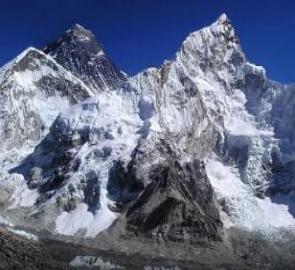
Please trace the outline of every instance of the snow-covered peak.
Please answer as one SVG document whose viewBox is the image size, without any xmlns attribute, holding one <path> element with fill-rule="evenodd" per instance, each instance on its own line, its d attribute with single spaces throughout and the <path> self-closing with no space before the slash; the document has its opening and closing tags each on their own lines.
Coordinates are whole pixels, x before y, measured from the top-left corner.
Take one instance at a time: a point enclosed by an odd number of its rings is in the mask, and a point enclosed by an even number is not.
<svg viewBox="0 0 295 270">
<path fill-rule="evenodd" d="M 213 77 L 219 77 L 218 81 L 224 81 L 228 90 L 231 88 L 230 83 L 230 78 L 228 75 L 236 77 L 236 81 L 242 79 L 242 74 L 241 70 L 246 63 L 246 59 L 240 45 L 239 40 L 233 27 L 228 19 L 224 14 L 219 19 L 212 24 L 206 27 L 191 33 L 188 36 L 184 41 L 180 49 L 176 55 L 176 61 L 180 64 L 186 67 L 193 76 L 203 76 L 207 77 L 210 72 Z"/>
<path fill-rule="evenodd" d="M 17 67 L 19 63 L 23 63 L 21 62 L 25 60 L 23 59 L 28 59 L 32 57 L 32 55 L 39 55 L 39 57 L 46 57 L 46 55 L 41 51 L 33 47 L 29 47 L 23 51 L 17 56 L 1 68 L 0 72 L 2 75 L 3 76 L 6 72 L 6 71 L 10 70 L 14 67 Z"/>
<path fill-rule="evenodd" d="M 34 47 L 29 47 L 22 52 L 14 59 L 14 63 L 17 63 L 27 56 L 29 54 L 35 53 L 40 54 L 41 54 L 42 56 L 43 52 L 39 50 Z"/>
<path fill-rule="evenodd" d="M 92 44 L 91 51 L 89 52 L 103 50 L 101 45 L 100 44 L 96 39 L 93 33 L 79 24 L 74 24 L 71 28 L 67 30 L 63 33 L 55 40 L 51 43 L 44 47 L 43 50 L 47 53 L 51 53 L 52 55 L 52 51 L 56 49 L 65 45 L 71 44 L 75 44 L 80 46 L 88 46 L 86 45 L 90 43 Z"/>
<path fill-rule="evenodd" d="M 79 42 L 92 42 L 90 41 L 96 38 L 90 30 L 88 30 L 79 24 L 74 24 L 70 29 L 66 31 L 66 35 L 67 33 L 70 37 L 75 38 L 79 40 Z"/>
<path fill-rule="evenodd" d="M 239 42 L 236 32 L 231 22 L 226 14 L 222 14 L 215 22 L 208 26 L 199 30 L 193 32 L 187 37 L 183 43 L 183 45 L 190 43 L 194 43 L 194 44 L 198 45 L 200 50 L 203 50 L 203 53 L 206 53 L 206 47 L 209 47 L 213 45 L 221 46 L 228 45 L 229 49 L 234 46 L 238 46 Z"/>
<path fill-rule="evenodd" d="M 46 83 L 48 84 L 49 82 L 42 81 L 47 77 L 60 78 L 74 84 L 79 85 L 79 90 L 74 88 L 69 91 L 68 90 L 66 85 L 63 90 L 62 86 L 57 89 L 47 89 L 47 87 L 43 88 L 44 93 L 48 91 L 49 92 L 53 92 L 56 90 L 61 92 L 66 91 L 61 95 L 66 95 L 69 99 L 74 96 L 78 97 L 83 92 L 82 96 L 88 97 L 93 95 L 93 91 L 86 86 L 82 81 L 74 76 L 55 61 L 51 56 L 44 53 L 44 52 L 33 47 L 29 47 L 22 52 L 3 67 L 0 72 L 0 83 L 6 79 L 6 83 L 10 82 L 20 87 L 24 90 L 30 91 L 36 88 L 40 87 L 41 84 Z M 76 101 L 80 99 L 80 98 L 74 100 Z"/>
<path fill-rule="evenodd" d="M 88 32 L 92 33 L 90 32 L 92 31 L 88 30 L 81 25 L 77 23 L 76 23 L 71 27 L 70 31 L 75 31 L 75 30 L 83 32 L 87 32 L 90 33 Z"/>
<path fill-rule="evenodd" d="M 229 21 L 229 19 L 227 15 L 228 14 L 222 13 L 218 18 L 218 22 L 223 23 L 227 21 Z"/>
<path fill-rule="evenodd" d="M 234 26 L 233 26 L 231 21 L 228 16 L 224 13 L 220 15 L 214 23 L 212 23 L 210 27 L 212 28 L 216 28 L 214 27 L 219 26 L 219 28 L 218 30 L 222 32 L 225 32 L 229 29 L 227 28 L 232 28 L 234 31 Z"/>
</svg>

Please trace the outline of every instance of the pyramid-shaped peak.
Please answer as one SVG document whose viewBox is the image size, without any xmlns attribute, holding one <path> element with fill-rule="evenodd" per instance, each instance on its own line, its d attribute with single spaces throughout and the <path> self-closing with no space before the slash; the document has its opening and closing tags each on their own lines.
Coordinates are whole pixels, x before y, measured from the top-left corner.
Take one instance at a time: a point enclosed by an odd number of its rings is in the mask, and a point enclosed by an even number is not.
<svg viewBox="0 0 295 270">
<path fill-rule="evenodd" d="M 81 25 L 79 24 L 74 24 L 67 32 L 66 30 L 66 34 L 72 36 L 77 37 L 83 41 L 92 40 L 90 39 L 95 39 L 95 37 L 93 33 L 92 32 Z"/>
<path fill-rule="evenodd" d="M 230 21 L 230 20 L 226 13 L 222 13 L 218 18 L 217 21 L 221 23 Z"/>
<path fill-rule="evenodd" d="M 211 30 L 215 33 L 221 33 L 226 39 L 228 41 L 236 43 L 239 43 L 239 40 L 236 34 L 236 32 L 232 23 L 228 16 L 224 13 L 218 17 L 218 18 L 211 26 Z"/>
<path fill-rule="evenodd" d="M 65 51 L 72 50 L 88 51 L 90 53 L 96 53 L 102 49 L 101 45 L 96 39 L 93 33 L 89 30 L 79 24 L 74 24 L 71 28 L 66 31 L 61 35 L 54 41 L 50 43 L 42 49 L 44 52 L 51 55 L 55 55 L 57 50 L 61 50 Z"/>
<path fill-rule="evenodd" d="M 184 43 L 188 43 L 191 41 L 199 42 L 203 39 L 204 35 L 208 35 L 208 33 L 212 33 L 211 37 L 213 37 L 217 38 L 219 36 L 225 36 L 227 41 L 231 41 L 238 42 L 238 38 L 236 35 L 235 30 L 228 16 L 224 13 L 222 13 L 213 23 L 205 27 L 195 31 L 189 34 L 189 35 L 184 42 Z"/>
<path fill-rule="evenodd" d="M 87 33 L 91 33 L 92 35 L 92 32 L 81 25 L 76 23 L 76 24 L 73 25 L 69 30 L 69 32 L 77 32 L 84 33 L 82 32 Z"/>
<path fill-rule="evenodd" d="M 96 90 L 107 88 L 113 89 L 121 87 L 122 83 L 126 80 L 125 76 L 113 63 L 109 57 L 105 52 L 100 42 L 96 40 L 94 34 L 79 24 L 74 24 L 71 28 L 64 33 L 53 42 L 46 46 L 43 50 L 44 52 L 54 58 L 59 64 L 79 78 L 88 86 Z"/>
<path fill-rule="evenodd" d="M 190 61 L 186 56 L 190 57 L 196 57 L 204 59 L 204 66 L 207 67 L 207 63 L 211 61 L 224 61 L 224 58 L 229 55 L 233 55 L 234 61 L 244 62 L 244 55 L 242 49 L 240 45 L 239 39 L 233 26 L 227 15 L 224 13 L 219 16 L 217 20 L 210 25 L 193 32 L 186 38 L 182 44 L 179 55 L 180 58 Z M 217 48 L 226 54 L 222 55 L 219 55 L 214 52 L 219 51 L 215 49 Z M 207 53 L 208 51 L 212 52 L 211 54 Z"/>
<path fill-rule="evenodd" d="M 75 23 L 72 27 L 71 29 L 83 30 L 86 31 L 87 29 L 81 25 L 77 23 Z"/>
</svg>

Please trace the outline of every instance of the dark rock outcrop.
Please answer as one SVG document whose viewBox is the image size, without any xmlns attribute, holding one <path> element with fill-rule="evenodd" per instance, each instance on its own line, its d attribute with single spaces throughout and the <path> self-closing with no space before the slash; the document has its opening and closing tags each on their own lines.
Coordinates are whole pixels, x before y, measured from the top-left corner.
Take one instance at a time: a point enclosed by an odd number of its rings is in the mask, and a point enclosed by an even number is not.
<svg viewBox="0 0 295 270">
<path fill-rule="evenodd" d="M 206 174 L 203 162 L 196 160 L 192 163 L 182 165 L 175 160 L 166 165 L 161 164 L 153 169 L 150 173 L 149 178 L 150 182 L 138 198 L 127 211 L 127 230 L 137 235 L 142 234 L 146 236 L 155 237 L 159 240 L 193 243 L 211 240 L 221 240 L 221 233 L 220 229 L 222 225 L 217 208 L 214 202 L 213 191 Z"/>
<path fill-rule="evenodd" d="M 71 29 L 67 31 L 58 39 L 44 48 L 44 52 L 52 56 L 61 65 L 83 81 L 87 85 L 93 89 L 100 90 L 106 90 L 104 89 L 114 90 L 122 87 L 127 80 L 125 76 L 113 63 L 108 55 L 104 51 L 101 45 L 96 40 L 94 35 L 88 30 L 77 24 L 75 24 Z"/>
</svg>

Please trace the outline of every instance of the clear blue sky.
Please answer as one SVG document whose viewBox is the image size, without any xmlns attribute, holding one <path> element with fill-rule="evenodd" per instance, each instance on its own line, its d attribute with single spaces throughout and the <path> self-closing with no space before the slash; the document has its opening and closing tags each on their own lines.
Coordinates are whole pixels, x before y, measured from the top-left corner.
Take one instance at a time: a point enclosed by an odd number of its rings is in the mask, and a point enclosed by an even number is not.
<svg viewBox="0 0 295 270">
<path fill-rule="evenodd" d="M 92 30 L 119 67 L 129 74 L 133 74 L 149 66 L 158 66 L 166 59 L 172 57 L 188 33 L 211 23 L 223 12 L 227 13 L 234 25 L 240 38 L 244 50 L 249 60 L 259 65 L 265 66 L 269 77 L 275 80 L 287 83 L 295 81 L 294 63 L 295 57 L 295 0 L 287 0 L 268 1 L 260 0 L 168 0 L 58 0 L 0 0 L 0 66 L 29 46 L 42 47 L 75 23 L 79 23 Z"/>
</svg>

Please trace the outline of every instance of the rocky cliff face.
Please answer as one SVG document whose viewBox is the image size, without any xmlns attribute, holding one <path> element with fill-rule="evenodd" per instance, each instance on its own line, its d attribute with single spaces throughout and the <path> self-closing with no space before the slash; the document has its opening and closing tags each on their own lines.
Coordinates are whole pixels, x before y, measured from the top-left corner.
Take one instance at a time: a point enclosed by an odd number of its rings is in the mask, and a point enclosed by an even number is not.
<svg viewBox="0 0 295 270">
<path fill-rule="evenodd" d="M 80 25 L 76 24 L 55 41 L 43 49 L 45 53 L 50 55 L 60 64 L 80 79 L 88 86 L 98 91 L 105 90 L 115 90 L 118 88 L 123 87 L 127 80 L 126 76 L 114 65 L 109 57 L 105 52 L 100 44 L 96 40 L 94 36 L 90 31 L 85 29 Z"/>
<path fill-rule="evenodd" d="M 280 85 L 267 79 L 264 69 L 247 62 L 232 24 L 226 15 L 222 15 L 212 25 L 190 34 L 172 60 L 166 61 L 160 68 L 150 68 L 129 79 L 114 66 L 91 32 L 77 24 L 41 52 L 35 49 L 31 49 L 1 70 L 1 94 L 11 97 L 3 98 L 3 107 L 9 109 L 8 115 L 0 119 L 0 124 L 6 127 L 0 147 L 7 148 L 10 142 L 21 141 L 23 154 L 2 166 L 4 195 L 2 203 L 2 214 L 13 223 L 56 234 L 79 237 L 94 237 L 112 225 L 124 234 L 168 241 L 191 243 L 221 240 L 223 228 L 234 226 L 252 231 L 261 231 L 270 235 L 279 229 L 294 228 L 293 197 L 294 146 L 293 139 L 293 87 Z M 13 149 L 5 154 L 3 160 L 12 159 Z M 23 128 L 24 132 L 17 132 L 17 127 Z"/>
</svg>

